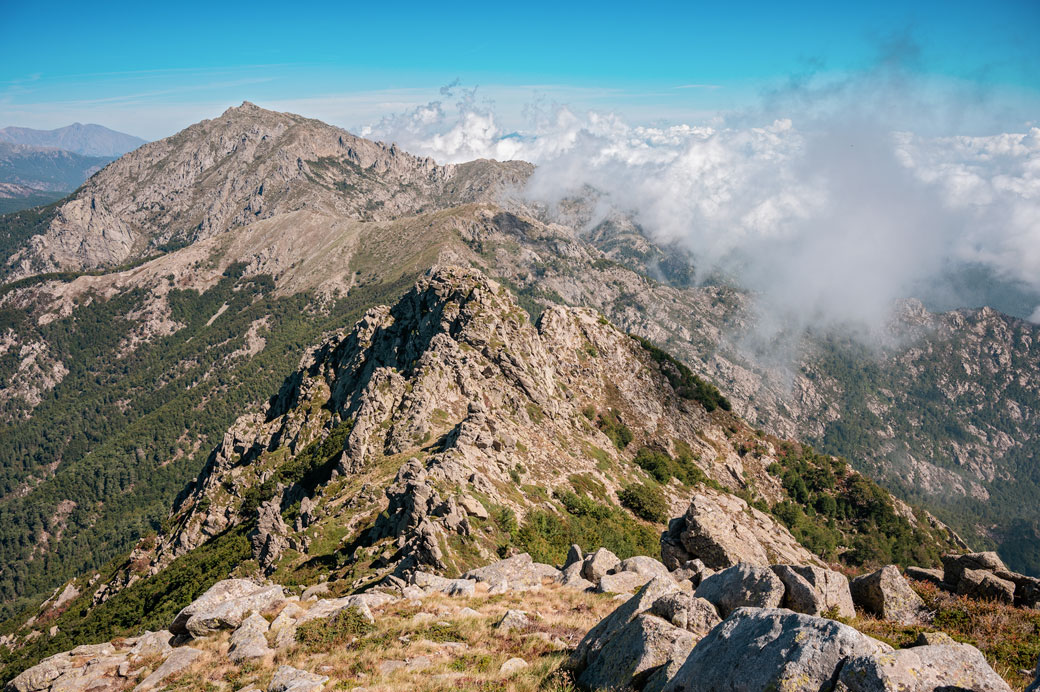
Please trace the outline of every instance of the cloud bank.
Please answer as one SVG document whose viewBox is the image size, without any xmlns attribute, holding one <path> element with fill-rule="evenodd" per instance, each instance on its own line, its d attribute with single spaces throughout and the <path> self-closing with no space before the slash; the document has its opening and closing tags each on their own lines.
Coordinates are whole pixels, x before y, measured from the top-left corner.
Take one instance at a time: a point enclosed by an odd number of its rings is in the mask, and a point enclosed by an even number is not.
<svg viewBox="0 0 1040 692">
<path fill-rule="evenodd" d="M 361 132 L 446 163 L 483 158 L 528 160 L 539 165 L 524 194 L 551 205 L 589 185 L 599 190 L 611 207 L 632 214 L 654 239 L 689 246 L 702 273 L 722 271 L 755 293 L 762 323 L 778 333 L 813 326 L 878 332 L 888 320 L 897 299 L 923 296 L 953 307 L 979 297 L 958 296 L 966 270 L 984 278 L 982 293 L 996 300 L 1001 291 L 1040 297 L 1040 128 L 1026 125 L 1018 132 L 968 136 L 935 130 L 953 130 L 992 108 L 983 94 L 936 86 L 884 65 L 871 73 L 824 81 L 806 77 L 766 95 L 755 111 L 719 115 L 704 122 L 651 127 L 634 124 L 608 112 L 575 112 L 559 104 L 533 104 L 526 113 L 528 125 L 520 132 L 506 132 L 498 123 L 493 102 L 481 101 L 475 89 L 444 88 L 443 99 L 382 120 Z M 1033 303 L 1020 314 L 1040 322 L 1040 305 Z"/>
</svg>

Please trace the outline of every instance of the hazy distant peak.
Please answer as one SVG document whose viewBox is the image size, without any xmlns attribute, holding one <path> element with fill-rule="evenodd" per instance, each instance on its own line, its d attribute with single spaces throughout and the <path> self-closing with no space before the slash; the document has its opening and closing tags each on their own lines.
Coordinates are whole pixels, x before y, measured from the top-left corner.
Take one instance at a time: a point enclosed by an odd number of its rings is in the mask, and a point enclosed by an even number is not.
<svg viewBox="0 0 1040 692">
<path fill-rule="evenodd" d="M 81 155 L 114 158 L 133 150 L 146 143 L 144 139 L 120 132 L 95 124 L 82 124 L 77 122 L 65 127 L 49 130 L 40 130 L 22 127 L 7 127 L 0 130 L 0 140 L 29 146 L 58 148 Z"/>
</svg>

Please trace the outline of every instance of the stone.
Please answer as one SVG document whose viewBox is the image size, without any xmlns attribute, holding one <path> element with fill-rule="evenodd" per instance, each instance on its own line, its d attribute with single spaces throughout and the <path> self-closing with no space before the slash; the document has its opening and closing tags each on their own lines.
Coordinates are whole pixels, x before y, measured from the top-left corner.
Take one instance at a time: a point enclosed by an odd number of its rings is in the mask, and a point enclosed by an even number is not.
<svg viewBox="0 0 1040 692">
<path fill-rule="evenodd" d="M 1040 691 L 1040 657 L 1038 657 L 1037 663 L 1034 669 L 1035 679 L 1025 688 L 1024 692 L 1036 692 Z"/>
<path fill-rule="evenodd" d="M 944 573 L 944 581 L 953 585 L 958 585 L 965 569 L 989 571 L 1007 571 L 1007 568 L 996 552 L 988 551 L 978 553 L 956 554 L 948 554 L 941 556 Z"/>
<path fill-rule="evenodd" d="M 132 692 L 148 692 L 159 687 L 170 677 L 188 668 L 202 655 L 202 651 L 189 647 L 182 647 L 173 650 L 161 665 L 157 668 L 136 686 Z"/>
<path fill-rule="evenodd" d="M 642 587 L 639 591 L 593 627 L 578 644 L 571 656 L 571 666 L 581 671 L 598 653 L 609 640 L 639 614 L 649 610 L 657 599 L 669 594 L 679 592 L 679 587 L 671 578 L 655 577 Z"/>
<path fill-rule="evenodd" d="M 698 586 L 703 579 L 715 573 L 715 571 L 709 568 L 699 559 L 694 559 L 685 562 L 671 572 L 671 577 L 677 581 L 689 581 L 693 587 Z"/>
<path fill-rule="evenodd" d="M 815 566 L 775 565 L 771 568 L 784 584 L 785 594 L 781 605 L 797 612 L 818 616 L 830 613 L 837 617 L 850 618 L 856 616 L 848 579 L 841 573 Z"/>
<path fill-rule="evenodd" d="M 432 662 L 430 658 L 426 656 L 420 655 L 421 656 L 416 656 L 407 660 L 406 665 L 406 669 L 413 672 L 425 670 L 431 666 Z"/>
<path fill-rule="evenodd" d="M 585 579 L 593 583 L 598 583 L 601 578 L 614 571 L 620 563 L 620 561 L 615 554 L 604 548 L 600 548 L 589 556 L 585 558 L 581 572 L 581 576 Z"/>
<path fill-rule="evenodd" d="M 879 654 L 868 654 L 851 657 L 842 668 L 836 690 L 843 692 L 887 692 L 891 690 L 906 692 L 932 692 L 938 690 L 970 690 L 974 692 L 1011 692 L 1011 688 L 987 663 L 980 651 L 966 644 L 920 646 Z"/>
<path fill-rule="evenodd" d="M 682 661 L 688 656 L 694 645 L 694 636 L 689 632 L 674 626 L 657 616 L 645 613 L 637 616 L 609 640 L 577 679 L 587 689 L 619 689 L 627 687 L 641 688 L 643 681 L 659 667 L 671 661 Z"/>
<path fill-rule="evenodd" d="M 500 668 L 500 674 L 510 676 L 515 674 L 518 672 L 527 668 L 529 664 L 524 659 L 516 657 L 512 657 L 503 663 Z"/>
<path fill-rule="evenodd" d="M 944 582 L 944 575 L 942 570 L 913 566 L 905 568 L 905 576 L 909 579 L 930 583 L 940 587 Z"/>
<path fill-rule="evenodd" d="M 777 562 L 792 564 L 821 564 L 819 559 L 799 544 L 789 531 L 770 516 L 750 506 L 740 498 L 712 491 L 697 494 L 693 498 L 684 516 L 672 520 L 661 539 L 662 560 L 669 569 L 675 569 L 693 559 L 699 559 L 711 569 L 723 569 L 742 562 L 762 566 Z"/>
<path fill-rule="evenodd" d="M 489 515 L 488 511 L 480 501 L 470 496 L 463 496 L 459 498 L 459 505 L 469 516 L 473 516 L 482 519 L 488 519 Z"/>
<path fill-rule="evenodd" d="M 854 603 L 865 611 L 879 617 L 906 625 L 921 624 L 930 620 L 923 601 L 911 588 L 896 566 L 889 565 L 872 573 L 855 578 L 850 584 L 850 588 Z"/>
<path fill-rule="evenodd" d="M 569 549 L 563 568 L 565 570 L 573 565 L 582 563 L 584 559 L 584 555 L 580 546 L 576 544 L 572 544 Z"/>
<path fill-rule="evenodd" d="M 275 585 L 261 588 L 249 594 L 221 602 L 209 608 L 198 608 L 188 619 L 184 628 L 195 638 L 203 637 L 223 629 L 236 629 L 248 612 L 261 612 L 284 598 L 281 586 Z"/>
<path fill-rule="evenodd" d="M 301 598 L 303 600 L 317 600 L 318 597 L 322 595 L 329 594 L 331 590 L 327 581 L 307 587 L 302 593 Z"/>
<path fill-rule="evenodd" d="M 561 572 L 552 566 L 533 562 L 530 556 L 526 552 L 511 557 L 465 573 L 462 578 L 487 583 L 493 588 L 497 587 L 509 590 L 519 591 L 540 587 L 544 579 L 558 580 Z"/>
<path fill-rule="evenodd" d="M 371 591 L 365 593 L 353 595 L 336 599 L 325 599 L 314 602 L 308 610 L 297 618 L 299 624 L 321 618 L 329 618 L 348 608 L 356 608 L 367 621 L 374 622 L 374 617 L 371 612 L 370 608 L 381 606 L 396 599 L 391 596 L 381 592 Z"/>
<path fill-rule="evenodd" d="M 281 515 L 281 493 L 277 493 L 275 497 L 262 504 L 258 510 L 256 525 L 249 537 L 252 549 L 253 558 L 258 562 L 266 574 L 270 574 L 273 570 L 277 561 L 289 545 L 288 536 L 289 530 Z"/>
<path fill-rule="evenodd" d="M 890 647 L 836 621 L 792 612 L 785 609 L 739 608 L 701 639 L 675 675 L 662 687 L 667 692 L 698 692 L 702 690 L 782 690 L 786 692 L 816 692 L 829 689 L 844 660 L 851 656 L 891 652 Z"/>
<path fill-rule="evenodd" d="M 713 627 L 721 622 L 721 618 L 713 605 L 706 600 L 687 593 L 680 592 L 666 595 L 659 598 L 651 605 L 650 612 L 666 620 L 675 626 L 688 631 L 699 637 L 708 633 Z"/>
<path fill-rule="evenodd" d="M 481 617 L 481 613 L 473 608 L 465 607 L 458 611 L 457 616 L 463 618 Z"/>
<path fill-rule="evenodd" d="M 671 573 L 665 565 L 656 559 L 646 556 L 633 556 L 620 562 L 617 568 L 616 572 L 630 572 L 646 576 L 650 578 L 658 576 L 665 576 L 672 577 Z"/>
<path fill-rule="evenodd" d="M 747 606 L 761 608 L 775 608 L 780 605 L 785 593 L 784 584 L 771 569 L 746 563 L 742 563 L 723 570 L 702 581 L 695 591 L 695 595 L 713 604 L 723 618 L 738 608 Z"/>
<path fill-rule="evenodd" d="M 530 624 L 530 619 L 525 611 L 510 609 L 503 616 L 496 624 L 494 628 L 503 630 L 524 629 Z"/>
<path fill-rule="evenodd" d="M 169 630 L 174 634 L 188 634 L 186 624 L 190 617 L 199 611 L 212 609 L 226 601 L 232 600 L 255 593 L 265 587 L 252 581 L 244 579 L 229 579 L 217 582 L 198 598 L 179 612 L 170 626 Z"/>
<path fill-rule="evenodd" d="M 286 665 L 281 665 L 275 673 L 268 687 L 268 692 L 320 692 L 323 688 L 325 683 L 329 680 L 328 676 L 319 675 L 305 671 Z"/>
<path fill-rule="evenodd" d="M 597 593 L 609 593 L 624 594 L 631 593 L 649 581 L 654 577 L 634 572 L 616 572 L 618 573 L 608 574 L 603 576 L 596 587 Z"/>
<path fill-rule="evenodd" d="M 272 652 L 267 643 L 266 634 L 269 629 L 269 623 L 261 616 L 255 613 L 245 619 L 242 623 L 231 635 L 228 653 L 228 659 L 234 663 L 240 663 L 249 660 L 262 658 Z"/>
<path fill-rule="evenodd" d="M 561 585 L 571 588 L 583 591 L 587 591 L 595 589 L 596 585 L 582 577 L 583 562 L 579 561 L 571 564 L 561 571 L 559 581 Z"/>
<path fill-rule="evenodd" d="M 419 571 L 415 571 L 411 578 L 412 583 L 427 592 L 439 592 L 455 596 L 472 596 L 475 592 L 476 582 L 470 579 L 451 579 L 430 573 Z"/>
<path fill-rule="evenodd" d="M 954 639 L 944 632 L 921 632 L 915 641 L 914 646 L 943 645 L 952 645 L 957 643 Z"/>
<path fill-rule="evenodd" d="M 141 657 L 139 658 L 164 657 L 173 650 L 171 643 L 173 636 L 168 630 L 161 630 L 156 632 L 147 632 L 137 637 L 134 643 L 129 650 L 128 653 L 131 658 Z"/>
<path fill-rule="evenodd" d="M 988 571 L 972 569 L 965 569 L 960 573 L 960 578 L 956 585 L 956 592 L 974 599 L 992 601 L 1007 604 L 1014 604 L 1016 586 L 1013 582 L 1003 579 Z"/>
</svg>

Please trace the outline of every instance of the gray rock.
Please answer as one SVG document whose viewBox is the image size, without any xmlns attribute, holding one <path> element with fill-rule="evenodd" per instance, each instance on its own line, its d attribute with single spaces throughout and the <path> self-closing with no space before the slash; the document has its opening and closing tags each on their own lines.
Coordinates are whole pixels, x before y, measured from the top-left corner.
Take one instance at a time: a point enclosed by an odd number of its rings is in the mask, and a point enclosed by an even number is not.
<svg viewBox="0 0 1040 692">
<path fill-rule="evenodd" d="M 679 592 L 679 587 L 671 578 L 656 577 L 643 586 L 638 592 L 592 628 L 579 643 L 571 657 L 571 666 L 578 670 L 583 670 L 609 640 L 639 614 L 649 610 L 657 599 L 669 594 Z"/>
<path fill-rule="evenodd" d="M 703 579 L 715 573 L 715 571 L 705 566 L 703 562 L 697 559 L 687 561 L 672 571 L 672 577 L 677 581 L 689 581 L 694 587 L 698 586 Z"/>
<path fill-rule="evenodd" d="M 785 692 L 817 692 L 830 689 L 842 663 L 848 656 L 867 655 L 891 651 L 890 647 L 836 621 L 795 613 L 782 609 L 740 608 L 700 641 L 672 679 L 662 688 L 667 692 L 699 692 L 703 690 L 731 690 L 752 691 L 781 690 Z"/>
<path fill-rule="evenodd" d="M 472 570 L 464 574 L 462 578 L 488 583 L 490 587 L 516 591 L 520 591 L 540 587 L 545 579 L 558 580 L 561 572 L 552 566 L 533 562 L 530 556 L 525 552 L 517 555 L 483 567 Z"/>
<path fill-rule="evenodd" d="M 929 621 L 928 613 L 922 600 L 911 588 L 896 566 L 889 565 L 875 572 L 855 578 L 850 585 L 854 603 L 867 612 L 887 620 L 891 620 L 905 625 L 920 624 Z"/>
<path fill-rule="evenodd" d="M 815 566 L 775 565 L 771 569 L 781 580 L 785 587 L 785 594 L 781 605 L 794 611 L 817 616 L 833 612 L 837 617 L 850 618 L 856 616 L 848 579 L 841 573 Z"/>
<path fill-rule="evenodd" d="M 516 657 L 512 657 L 503 663 L 500 668 L 500 674 L 508 676 L 513 675 L 522 670 L 527 668 L 529 664 L 524 659 Z"/>
<path fill-rule="evenodd" d="M 915 641 L 914 646 L 945 645 L 952 645 L 957 643 L 954 639 L 945 633 L 941 632 L 921 632 Z"/>
<path fill-rule="evenodd" d="M 844 692 L 888 692 L 892 690 L 903 692 L 930 692 L 942 690 L 970 690 L 974 692 L 1011 692 L 1010 686 L 989 667 L 980 651 L 966 644 L 920 646 L 888 653 L 860 655 L 850 658 L 841 670 L 837 690 Z"/>
<path fill-rule="evenodd" d="M 211 608 L 197 608 L 187 621 L 185 627 L 193 637 L 199 638 L 223 629 L 236 629 L 249 612 L 261 612 L 284 598 L 281 586 L 275 585 L 261 588 L 249 594 L 221 602 Z"/>
<path fill-rule="evenodd" d="M 905 568 L 905 576 L 909 579 L 926 582 L 939 586 L 944 583 L 944 576 L 942 570 L 912 566 Z"/>
<path fill-rule="evenodd" d="M 290 601 L 272 622 L 269 630 L 273 638 L 273 643 L 276 649 L 281 650 L 287 648 L 295 643 L 295 638 L 299 619 L 307 612 L 298 604 Z"/>
<path fill-rule="evenodd" d="M 289 544 L 288 537 L 289 530 L 281 515 L 281 494 L 277 493 L 275 497 L 261 505 L 258 510 L 257 523 L 249 537 L 254 557 L 266 574 L 270 574 L 275 568 L 275 564 Z"/>
<path fill-rule="evenodd" d="M 169 631 L 161 630 L 157 632 L 148 632 L 136 638 L 128 653 L 132 657 L 145 657 L 165 656 L 172 651 L 171 641 L 173 636 Z"/>
<path fill-rule="evenodd" d="M 569 549 L 563 568 L 565 570 L 575 564 L 583 562 L 584 558 L 583 552 L 580 546 L 576 544 L 572 544 Z"/>
<path fill-rule="evenodd" d="M 399 670 L 405 669 L 407 665 L 407 661 L 391 659 L 389 660 L 381 661 L 376 667 L 379 674 L 383 676 L 387 676 Z"/>
<path fill-rule="evenodd" d="M 630 572 L 646 576 L 650 578 L 658 576 L 665 576 L 672 577 L 671 573 L 665 565 L 656 559 L 646 556 L 635 556 L 626 559 L 620 562 L 617 568 L 616 572 Z"/>
<path fill-rule="evenodd" d="M 583 567 L 583 562 L 576 562 L 566 567 L 560 574 L 560 583 L 565 586 L 584 591 L 592 590 L 597 586 L 581 576 Z"/>
<path fill-rule="evenodd" d="M 581 572 L 581 576 L 585 579 L 593 583 L 598 583 L 602 577 L 614 571 L 621 562 L 614 553 L 604 548 L 600 548 L 589 556 L 585 558 Z"/>
<path fill-rule="evenodd" d="M 688 656 L 694 645 L 694 636 L 689 632 L 674 626 L 659 617 L 645 613 L 638 615 L 608 641 L 577 679 L 588 689 L 619 689 L 627 687 L 640 688 L 645 680 L 659 667 L 671 661 L 682 661 Z"/>
<path fill-rule="evenodd" d="M 301 599 L 306 600 L 316 599 L 320 596 L 331 592 L 328 582 L 323 582 L 308 587 L 302 592 Z"/>
<path fill-rule="evenodd" d="M 202 655 L 201 651 L 188 647 L 182 647 L 173 650 L 164 662 L 134 688 L 133 692 L 148 692 L 155 689 L 164 683 L 171 676 L 184 670 L 190 666 Z"/>
<path fill-rule="evenodd" d="M 268 692 L 320 692 L 329 677 L 311 673 L 282 664 L 276 671 L 268 687 Z"/>
<path fill-rule="evenodd" d="M 509 630 L 526 628 L 531 623 L 525 611 L 510 609 L 503 616 L 495 626 L 496 629 Z"/>
<path fill-rule="evenodd" d="M 231 634 L 228 658 L 232 663 L 240 663 L 247 660 L 262 658 L 272 652 L 268 645 L 266 637 L 270 624 L 261 616 L 255 613 L 244 619 L 242 624 Z"/>
<path fill-rule="evenodd" d="M 706 600 L 687 593 L 679 592 L 663 596 L 655 601 L 650 608 L 650 612 L 666 620 L 675 626 L 687 630 L 699 638 L 708 633 L 713 627 L 722 621 L 713 605 Z"/>
<path fill-rule="evenodd" d="M 600 580 L 596 588 L 597 593 L 612 593 L 619 594 L 632 593 L 650 580 L 652 576 L 627 571 L 604 575 Z"/>
<path fill-rule="evenodd" d="M 941 556 L 944 572 L 944 579 L 947 583 L 955 585 L 959 583 L 965 569 L 989 571 L 1007 571 L 1007 568 L 996 552 L 989 551 L 985 552 L 960 554 L 949 554 Z"/>
<path fill-rule="evenodd" d="M 988 571 L 969 569 L 964 569 L 956 586 L 957 593 L 976 599 L 994 601 L 1007 604 L 1014 604 L 1016 586 L 1013 582 L 1000 578 Z"/>
<path fill-rule="evenodd" d="M 741 563 L 723 570 L 702 581 L 695 591 L 695 595 L 708 601 L 716 608 L 722 617 L 726 617 L 736 609 L 747 606 L 761 608 L 774 608 L 780 605 L 785 593 L 784 584 L 771 569 L 745 563 Z"/>
<path fill-rule="evenodd" d="M 222 603 L 255 593 L 265 587 L 252 581 L 243 579 L 228 579 L 216 583 L 194 601 L 179 612 L 170 626 L 169 630 L 174 634 L 188 634 L 186 626 L 189 618 L 197 612 L 211 610 Z"/>
</svg>

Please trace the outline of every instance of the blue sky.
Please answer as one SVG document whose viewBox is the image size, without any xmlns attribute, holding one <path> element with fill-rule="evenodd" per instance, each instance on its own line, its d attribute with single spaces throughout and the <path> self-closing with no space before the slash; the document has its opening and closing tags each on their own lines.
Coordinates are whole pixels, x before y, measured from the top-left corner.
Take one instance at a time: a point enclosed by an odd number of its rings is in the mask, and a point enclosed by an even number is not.
<svg viewBox="0 0 1040 692">
<path fill-rule="evenodd" d="M 755 105 L 772 89 L 810 75 L 817 79 L 869 70 L 888 58 L 937 83 L 975 90 L 997 116 L 986 127 L 1020 129 L 1040 115 L 1040 2 L 799 3 L 796 11 L 782 3 L 587 4 L 555 3 L 456 3 L 449 9 L 440 3 L 312 4 L 298 11 L 289 3 L 30 3 L 7 1 L 0 24 L 0 124 L 50 128 L 76 121 L 96 122 L 148 138 L 159 138 L 243 100 L 299 112 L 353 128 L 436 98 L 440 86 L 459 80 L 495 102 L 502 119 L 520 121 L 524 106 L 534 100 L 564 103 L 573 108 L 613 111 L 637 122 L 682 122 Z"/>
</svg>

